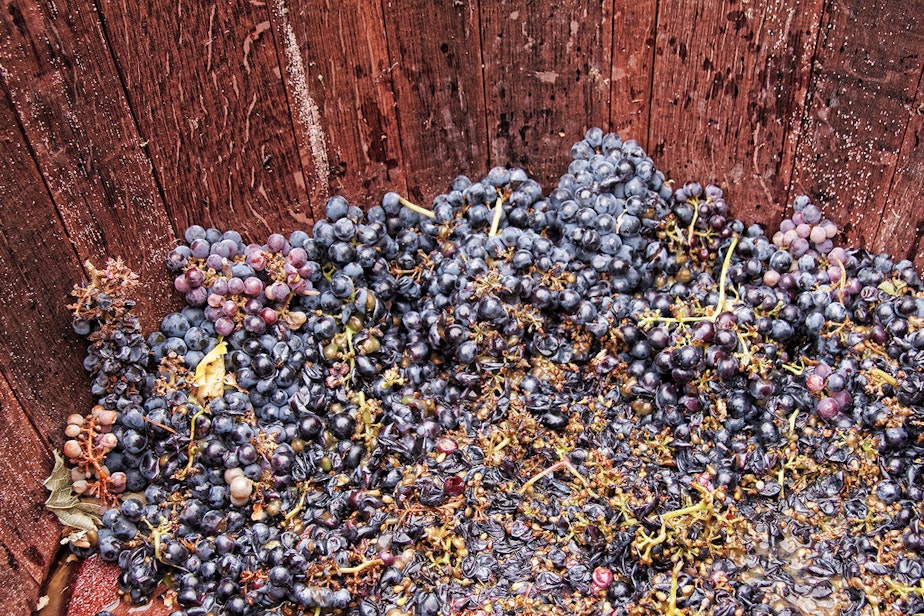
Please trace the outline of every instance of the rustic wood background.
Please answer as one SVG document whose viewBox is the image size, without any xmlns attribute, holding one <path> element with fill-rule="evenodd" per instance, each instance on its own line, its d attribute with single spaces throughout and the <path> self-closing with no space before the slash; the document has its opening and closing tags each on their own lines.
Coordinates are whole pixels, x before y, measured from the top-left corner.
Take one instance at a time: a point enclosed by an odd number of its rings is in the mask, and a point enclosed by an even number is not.
<svg viewBox="0 0 924 616">
<path fill-rule="evenodd" d="M 568 163 L 568 147 L 595 124 L 643 142 L 662 170 L 680 182 L 692 178 L 723 184 L 738 217 L 775 227 L 795 194 L 810 193 L 842 227 L 849 242 L 924 262 L 924 209 L 919 204 L 924 175 L 924 0 L 348 0 L 322 3 L 309 0 L 0 0 L 0 329 L 0 603 L 10 615 L 30 613 L 56 547 L 58 528 L 40 505 L 53 447 L 60 446 L 64 416 L 89 407 L 82 343 L 68 330 L 67 293 L 84 276 L 83 260 L 122 254 L 147 284 L 140 304 L 149 326 L 169 310 L 161 299 L 171 287 L 161 259 L 189 223 L 238 228 L 257 241 L 270 232 L 306 228 L 335 191 L 364 206 L 393 189 L 425 204 L 460 172 L 480 177 L 493 165 L 520 165 L 550 188 Z"/>
</svg>

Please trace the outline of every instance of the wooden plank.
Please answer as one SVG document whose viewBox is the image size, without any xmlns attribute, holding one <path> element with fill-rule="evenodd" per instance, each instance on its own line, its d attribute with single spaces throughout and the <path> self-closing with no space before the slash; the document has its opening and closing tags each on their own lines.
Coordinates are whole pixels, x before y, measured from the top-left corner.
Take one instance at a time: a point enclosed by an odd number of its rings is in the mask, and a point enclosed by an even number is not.
<svg viewBox="0 0 924 616">
<path fill-rule="evenodd" d="M 0 432 L 0 499 L 0 604 L 9 616 L 27 616 L 35 609 L 41 586 L 59 546 L 60 527 L 53 515 L 45 511 L 43 504 L 48 494 L 42 484 L 52 468 L 52 458 L 49 446 L 31 425 L 5 377 L 0 374 L 0 421 L 4 427 Z"/>
<path fill-rule="evenodd" d="M 553 186 L 568 166 L 570 146 L 592 126 L 607 127 L 609 119 L 610 80 L 612 68 L 612 6 L 610 0 L 561 0 L 538 7 L 528 0 L 492 0 L 481 3 L 482 40 L 491 164 L 521 166 L 544 186 Z"/>
<path fill-rule="evenodd" d="M 902 144 L 891 186 L 883 201 L 884 210 L 875 234 L 870 242 L 871 246 L 881 246 L 897 257 L 914 261 L 919 271 L 924 270 L 924 216 L 920 204 L 921 188 L 924 184 L 924 121 L 924 70 L 922 70 L 914 102 L 906 110 L 909 121 L 904 133 Z"/>
<path fill-rule="evenodd" d="M 626 139 L 635 139 L 647 148 L 649 140 L 649 113 L 651 102 L 658 17 L 658 0 L 639 0 L 634 2 L 615 2 L 613 12 L 613 46 L 610 121 L 610 129 Z"/>
<path fill-rule="evenodd" d="M 394 67 L 391 72 L 396 100 L 401 142 L 409 193 L 412 199 L 428 204 L 434 195 L 447 191 L 453 178 L 462 173 L 479 179 L 488 171 L 488 155 L 478 2 L 440 2 L 435 6 L 433 0 L 409 0 L 404 2 L 384 3 L 384 14 L 390 54 Z M 422 28 L 408 28 L 407 24 L 427 24 Z"/>
<path fill-rule="evenodd" d="M 391 73 L 394 67 L 389 59 L 381 5 L 377 0 L 365 0 L 341 3 L 316 3 L 309 0 L 268 0 L 282 61 L 285 65 L 286 83 L 304 170 L 314 176 L 314 193 L 322 199 L 334 193 L 342 194 L 352 203 L 365 207 L 380 202 L 383 193 L 390 190 L 407 192 L 396 115 Z"/>
<path fill-rule="evenodd" d="M 86 348 L 70 328 L 70 313 L 66 307 L 72 286 L 83 278 L 83 272 L 74 247 L 69 240 L 30 151 L 17 125 L 16 117 L 5 92 L 0 92 L 0 272 L 0 329 L 3 333 L 3 343 L 0 347 L 0 369 L 6 375 L 29 416 L 46 438 L 59 433 L 69 413 L 87 408 L 91 403 L 87 377 L 81 364 Z"/>
<path fill-rule="evenodd" d="M 769 0 L 760 4 L 727 0 L 716 7 L 704 1 L 661 0 L 658 11 L 658 38 L 650 128 L 652 144 L 649 153 L 668 176 L 680 183 L 690 180 L 718 183 L 725 191 L 734 215 L 748 222 L 763 222 L 775 227 L 782 218 L 789 184 L 792 155 L 802 117 L 823 0 Z"/>
<path fill-rule="evenodd" d="M 881 0 L 840 0 L 831 2 L 825 13 L 822 25 L 823 38 L 818 51 L 812 86 L 812 97 L 795 163 L 792 192 L 809 194 L 824 206 L 826 215 L 836 221 L 842 229 L 847 243 L 877 250 L 886 249 L 890 244 L 886 238 L 875 234 L 884 209 L 895 205 L 885 201 L 900 150 L 924 59 L 924 1 L 897 3 Z"/>
<path fill-rule="evenodd" d="M 267 7 L 244 0 L 214 2 L 180 1 L 168 7 L 163 3 L 134 0 L 101 0 L 100 7 L 105 29 L 123 78 L 129 100 L 165 194 L 166 206 L 173 221 L 183 230 L 190 224 L 236 229 L 255 241 L 264 241 L 268 234 L 307 227 L 313 219 L 306 190 Z"/>
<path fill-rule="evenodd" d="M 20 121 L 62 219 L 70 241 L 76 246 L 80 258 L 101 262 L 108 256 L 120 255 L 147 281 L 140 302 L 145 307 L 157 306 L 160 297 L 170 292 L 169 282 L 164 273 L 163 260 L 175 237 L 146 154 L 142 137 L 138 134 L 92 0 L 63 0 L 52 3 L 38 0 L 4 0 L 0 16 L 0 71 Z"/>
</svg>

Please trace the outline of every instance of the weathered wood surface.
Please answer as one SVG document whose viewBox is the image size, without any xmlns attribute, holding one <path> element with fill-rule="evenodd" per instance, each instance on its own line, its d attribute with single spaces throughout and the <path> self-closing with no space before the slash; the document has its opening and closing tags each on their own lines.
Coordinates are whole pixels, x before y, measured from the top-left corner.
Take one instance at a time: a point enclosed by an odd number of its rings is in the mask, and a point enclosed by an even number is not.
<svg viewBox="0 0 924 616">
<path fill-rule="evenodd" d="M 892 242 L 895 238 L 878 236 L 877 231 L 886 212 L 902 211 L 902 218 L 921 220 L 920 210 L 910 203 L 898 204 L 888 195 L 909 123 L 917 112 L 915 100 L 924 66 L 924 1 L 904 3 L 879 0 L 875 2 L 831 2 L 826 8 L 821 25 L 822 36 L 815 58 L 816 67 L 810 84 L 811 98 L 797 154 L 792 192 L 812 195 L 842 227 L 848 240 L 854 245 L 904 254 L 908 246 Z M 916 149 L 918 162 L 923 156 L 920 147 Z M 920 266 L 923 257 L 920 251 L 916 255 Z"/>
<path fill-rule="evenodd" d="M 653 85 L 653 70 L 657 37 L 658 0 L 640 0 L 635 2 L 614 2 L 612 36 L 612 59 L 609 125 L 610 130 L 646 143 L 650 142 L 649 123 L 651 94 Z"/>
<path fill-rule="evenodd" d="M 154 307 L 157 298 L 167 292 L 168 284 L 162 273 L 163 257 L 176 236 L 130 109 L 93 3 L 89 0 L 71 0 L 52 3 L 29 0 L 6 0 L 0 15 L 0 63 L 4 85 L 55 204 L 69 242 L 75 246 L 80 259 L 104 260 L 108 256 L 120 255 L 150 283 L 140 299 L 143 306 Z"/>
<path fill-rule="evenodd" d="M 612 68 L 612 3 L 602 0 L 562 0 L 537 11 L 532 2 L 523 0 L 481 2 L 481 13 L 485 92 L 488 123 L 488 140 L 491 165 L 519 166 L 551 188 L 567 168 L 569 147 L 592 126 L 605 126 L 609 120 L 610 81 Z"/>
<path fill-rule="evenodd" d="M 324 2 L 268 0 L 278 41 L 279 59 L 287 78 L 291 111 L 300 141 L 303 165 L 316 178 L 315 191 L 322 199 L 333 193 L 342 193 L 359 205 L 368 206 L 380 200 L 383 193 L 389 190 L 406 192 L 405 167 L 402 154 L 392 76 L 393 63 L 389 56 L 381 4 L 377 1 Z"/>
<path fill-rule="evenodd" d="M 307 228 L 335 191 L 366 207 L 394 189 L 426 204 L 459 173 L 479 177 L 493 165 L 521 165 L 550 189 L 569 163 L 568 147 L 595 124 L 642 142 L 669 177 L 722 183 L 737 216 L 777 226 L 795 194 L 806 192 L 822 203 L 828 216 L 846 225 L 846 239 L 924 263 L 924 221 L 918 203 L 924 175 L 924 0 L 761 0 L 757 1 L 603 0 L 412 0 L 168 2 L 129 0 L 0 0 L 0 296 L 0 376 L 7 382 L 10 437 L 26 443 L 22 460 L 0 453 L 2 505 L 43 496 L 39 484 L 66 413 L 88 405 L 81 342 L 69 330 L 66 294 L 83 277 L 82 260 L 121 254 L 146 280 L 141 307 L 149 327 L 169 310 L 170 280 L 161 264 L 164 253 L 190 222 L 242 229 L 255 242 L 271 231 Z M 36 546 L 42 556 L 0 580 L 0 602 L 18 616 L 33 606 L 54 539 Z M 0 532 L 5 541 L 27 518 L 11 516 Z"/>
<path fill-rule="evenodd" d="M 102 0 L 100 7 L 105 32 L 126 87 L 127 97 L 153 164 L 153 173 L 162 188 L 169 217 L 181 230 L 193 223 L 234 229 L 262 240 L 271 232 L 308 226 L 315 213 L 309 200 L 280 68 L 268 9 L 261 4 L 242 0 L 231 2 L 178 2 L 167 7 L 144 1 Z"/>
<path fill-rule="evenodd" d="M 796 143 L 800 127 L 823 0 L 776 0 L 760 3 L 724 3 L 721 9 L 708 11 L 703 4 L 676 0 L 662 0 L 658 6 L 657 46 L 650 105 L 649 154 L 677 183 L 694 180 L 722 185 L 737 216 L 749 221 L 762 221 L 774 226 L 782 220 Z"/>
<path fill-rule="evenodd" d="M 433 196 L 447 191 L 452 179 L 460 174 L 481 177 L 489 165 L 486 134 L 485 85 L 483 81 L 479 9 L 478 2 L 457 3 L 452 0 L 412 0 L 398 3 L 385 3 L 383 7 L 388 40 L 391 74 L 398 112 L 398 124 L 408 192 L 412 200 L 428 205 Z M 421 30 L 409 24 L 423 24 L 428 34 L 421 37 Z"/>
<path fill-rule="evenodd" d="M 53 515 L 43 510 L 43 502 L 48 495 L 41 483 L 50 468 L 52 458 L 49 445 L 34 429 L 6 379 L 0 374 L 0 421 L 5 428 L 0 431 L 0 466 L 3 470 L 3 478 L 0 482 L 0 604 L 6 614 L 29 614 L 35 607 L 40 588 L 57 549 L 60 529 Z"/>
<path fill-rule="evenodd" d="M 0 329 L 3 333 L 0 349 L 0 371 L 9 383 L 32 422 L 49 442 L 60 444 L 59 433 L 66 417 L 77 405 L 90 403 L 80 346 L 69 325 L 67 306 L 72 285 L 83 277 L 78 251 L 68 235 L 33 158 L 32 150 L 19 129 L 16 116 L 7 96 L 0 97 L 0 204 L 0 285 Z M 13 488 L 14 475 L 4 471 L 0 476 L 0 492 Z M 3 427 L 15 436 L 20 429 L 28 433 L 29 423 L 11 422 Z"/>
<path fill-rule="evenodd" d="M 871 241 L 872 246 L 890 247 L 896 255 L 912 260 L 917 259 L 919 272 L 924 251 L 924 213 L 919 206 L 924 192 L 924 157 L 920 154 L 924 146 L 924 71 L 922 71 L 914 101 L 908 109 L 911 119 L 904 131 L 901 150 L 894 168 L 891 184 L 882 203 L 882 218 Z"/>
</svg>

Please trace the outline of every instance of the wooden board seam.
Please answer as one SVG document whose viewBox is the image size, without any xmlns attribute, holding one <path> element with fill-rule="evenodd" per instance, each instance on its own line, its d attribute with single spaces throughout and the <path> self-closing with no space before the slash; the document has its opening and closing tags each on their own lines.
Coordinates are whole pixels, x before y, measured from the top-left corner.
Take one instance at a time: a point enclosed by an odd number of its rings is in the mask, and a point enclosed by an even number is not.
<svg viewBox="0 0 924 616">
<path fill-rule="evenodd" d="M 54 212 L 65 236 L 85 276 L 87 272 L 81 259 L 76 245 L 58 208 L 54 198 L 45 173 L 43 172 L 32 144 L 27 135 L 18 109 L 13 100 L 11 92 L 5 78 L 5 71 L 0 70 L 0 84 L 3 90 L 3 94 L 13 112 L 18 130 L 26 147 L 33 164 L 37 170 L 50 203 L 55 204 Z"/>
<path fill-rule="evenodd" d="M 661 4 L 660 0 L 656 0 L 655 5 L 655 13 L 653 29 L 654 43 L 651 50 L 652 58 L 648 97 L 649 95 L 648 108 L 648 114 L 646 132 L 646 140 L 643 146 L 646 151 L 651 154 L 650 150 L 653 146 L 652 133 L 652 115 L 656 69 L 658 61 L 658 26 L 660 14 Z"/>
<path fill-rule="evenodd" d="M 56 448 L 54 444 L 51 440 L 51 435 L 45 434 L 39 425 L 35 421 L 31 413 L 25 411 L 28 406 L 22 398 L 16 388 L 12 386 L 12 382 L 8 376 L 2 364 L 0 364 L 0 378 L 4 381 L 11 392 L 18 405 L 24 410 L 23 414 L 26 418 L 30 426 L 41 439 L 46 446 L 46 450 L 50 453 Z M 41 583 L 42 579 L 37 581 Z"/>
<path fill-rule="evenodd" d="M 812 61 L 807 80 L 807 84 L 803 106 L 802 118 L 799 123 L 798 133 L 793 148 L 793 158 L 786 192 L 785 203 L 783 203 L 782 214 L 785 217 L 793 196 L 793 186 L 796 175 L 795 170 L 799 158 L 798 153 L 809 124 L 811 111 L 811 102 L 815 94 L 817 58 L 819 50 L 827 36 L 827 29 L 823 27 L 826 23 L 826 16 L 831 9 L 834 0 L 825 0 L 823 4 L 814 47 L 812 55 Z M 785 144 L 788 135 L 784 133 L 783 143 Z M 776 222 L 777 226 L 782 222 L 782 218 Z"/>
<path fill-rule="evenodd" d="M 313 213 L 313 218 L 317 218 L 322 215 L 321 204 L 314 201 L 313 196 L 308 188 L 309 181 L 300 151 L 307 146 L 300 143 L 300 132 L 296 123 L 295 111 L 291 100 L 292 94 L 287 84 L 288 77 L 287 62 L 282 50 L 277 27 L 271 27 L 269 31 L 275 51 L 278 69 L 284 86 L 283 90 L 285 95 L 286 109 L 292 128 L 293 135 L 299 155 L 297 155 L 298 167 L 302 176 L 302 185 L 303 193 L 307 201 L 309 211 Z M 264 3 L 267 19 L 271 25 L 276 23 L 273 10 L 268 2 Z"/>
<path fill-rule="evenodd" d="M 901 137 L 899 141 L 899 156 L 904 150 L 905 140 L 908 135 L 908 129 L 912 122 L 912 114 L 924 112 L 918 110 L 918 105 L 924 105 L 924 101 L 920 100 L 922 80 L 924 80 L 924 63 L 923 61 L 915 89 L 915 93 L 910 106 L 910 112 L 906 123 L 903 128 Z M 895 163 L 891 169 L 892 172 L 888 182 L 888 188 L 885 192 L 886 199 L 891 199 L 892 190 L 895 184 L 900 158 L 897 158 Z M 880 216 L 873 237 L 877 237 L 881 228 L 884 217 Z"/>
<path fill-rule="evenodd" d="M 392 92 L 396 92 L 393 69 L 395 64 L 393 51 L 386 31 L 385 34 L 385 49 L 388 61 L 388 80 Z M 405 151 L 402 127 L 402 115 L 396 104 L 395 111 L 395 127 L 399 149 L 402 153 Z M 382 20 L 383 30 L 387 30 L 387 21 L 384 0 L 380 0 L 378 4 L 380 15 Z M 403 170 L 405 179 L 410 176 L 409 163 L 406 156 L 401 155 L 401 166 Z M 405 184 L 405 192 L 409 192 L 409 187 Z M 424 206 L 429 205 L 424 202 Z M 408 195 L 405 196 L 412 198 Z"/>
<path fill-rule="evenodd" d="M 116 75 L 123 93 L 132 123 L 137 135 L 146 139 L 150 136 L 141 136 L 141 129 L 136 112 L 132 104 L 122 67 L 116 58 L 104 12 L 99 4 L 99 0 L 91 0 L 92 4 L 97 15 L 104 43 L 115 70 Z M 162 203 L 167 204 L 166 193 L 158 176 L 154 162 L 146 146 L 146 140 L 140 146 L 145 159 L 148 163 L 151 176 Z M 171 219 L 170 224 L 176 236 L 181 238 L 182 232 L 177 227 L 175 220 Z"/>
<path fill-rule="evenodd" d="M 485 57 L 485 48 L 484 33 L 482 29 L 483 23 L 481 0 L 472 0 L 476 1 L 478 20 L 478 25 L 477 30 L 479 42 L 479 50 L 483 101 L 484 109 L 484 142 L 487 158 L 486 162 L 489 170 L 495 165 L 491 143 L 490 123 L 488 109 L 488 96 Z"/>
</svg>

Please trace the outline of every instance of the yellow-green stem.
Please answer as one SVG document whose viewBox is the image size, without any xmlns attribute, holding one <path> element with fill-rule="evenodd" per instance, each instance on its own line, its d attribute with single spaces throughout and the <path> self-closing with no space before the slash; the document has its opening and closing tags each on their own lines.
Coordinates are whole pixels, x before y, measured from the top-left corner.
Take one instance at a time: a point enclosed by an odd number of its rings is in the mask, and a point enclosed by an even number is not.
<svg viewBox="0 0 924 616">
<path fill-rule="evenodd" d="M 489 236 L 495 236 L 497 235 L 501 217 L 503 210 L 502 206 L 503 204 L 503 197 L 498 197 L 495 207 L 493 215 L 492 222 L 489 233 Z"/>
<path fill-rule="evenodd" d="M 435 214 L 431 211 L 417 205 L 411 202 L 404 198 L 399 196 L 399 202 L 405 207 L 419 214 L 430 218 L 435 220 Z"/>
<path fill-rule="evenodd" d="M 364 562 L 359 565 L 352 567 L 340 568 L 339 571 L 340 574 L 352 574 L 359 573 L 367 569 L 378 565 L 383 563 L 382 559 L 376 558 Z"/>
<path fill-rule="evenodd" d="M 730 246 L 726 253 L 720 275 L 719 288 L 719 298 L 716 310 L 716 316 L 725 310 L 725 306 L 727 279 L 731 261 L 731 257 L 735 250 L 739 239 L 737 234 L 733 236 Z"/>
</svg>

